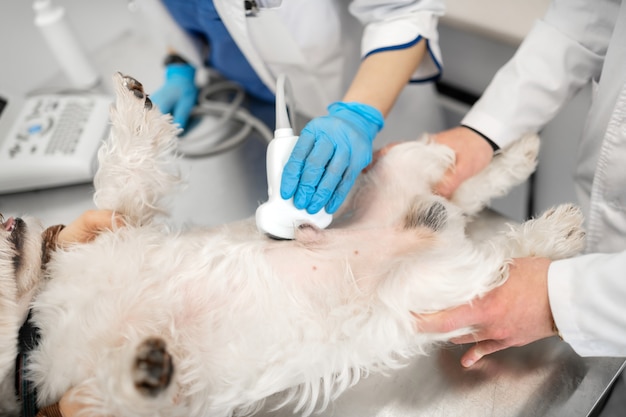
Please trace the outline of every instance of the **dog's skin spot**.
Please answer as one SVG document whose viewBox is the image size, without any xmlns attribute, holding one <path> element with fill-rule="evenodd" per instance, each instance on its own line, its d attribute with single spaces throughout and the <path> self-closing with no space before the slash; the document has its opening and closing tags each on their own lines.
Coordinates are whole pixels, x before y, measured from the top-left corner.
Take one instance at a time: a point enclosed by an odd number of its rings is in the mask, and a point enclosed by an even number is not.
<svg viewBox="0 0 626 417">
<path fill-rule="evenodd" d="M 420 227 L 426 227 L 434 231 L 441 230 L 445 225 L 447 221 L 447 211 L 444 205 L 440 202 L 435 202 L 427 206 L 423 205 L 414 205 L 408 212 L 405 218 L 405 229 L 414 229 Z"/>
</svg>

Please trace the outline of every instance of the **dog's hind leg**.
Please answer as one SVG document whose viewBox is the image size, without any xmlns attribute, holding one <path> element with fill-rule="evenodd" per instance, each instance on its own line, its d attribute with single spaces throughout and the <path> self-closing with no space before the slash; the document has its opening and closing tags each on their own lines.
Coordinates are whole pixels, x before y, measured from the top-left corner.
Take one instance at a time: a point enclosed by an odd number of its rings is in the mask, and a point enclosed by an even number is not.
<svg viewBox="0 0 626 417">
<path fill-rule="evenodd" d="M 518 226 L 512 227 L 505 235 L 510 257 L 517 257 L 540 256 L 549 258 L 553 260 L 566 258 L 576 255 L 582 251 L 584 244 L 585 233 L 582 227 L 583 216 L 579 208 L 571 204 L 564 204 L 545 211 L 540 217 L 527 221 Z"/>
<path fill-rule="evenodd" d="M 108 139 L 101 147 L 98 154 L 99 168 L 94 180 L 95 190 L 94 200 L 98 208 L 113 210 L 124 214 L 128 222 L 134 225 L 140 225 L 149 222 L 155 214 L 163 212 L 162 200 L 180 180 L 174 161 L 174 150 L 178 130 L 171 122 L 171 116 L 161 114 L 151 102 L 140 83 L 133 78 L 117 73 L 113 78 L 116 94 L 116 103 L 111 109 L 111 131 Z"/>
<path fill-rule="evenodd" d="M 515 186 L 524 182 L 534 171 L 536 167 L 540 141 L 538 136 L 534 134 L 528 134 L 504 149 L 500 154 L 495 156 L 490 164 L 480 173 L 462 183 L 451 198 L 452 202 L 459 206 L 469 215 L 474 215 L 487 205 L 491 199 L 505 195 Z"/>
</svg>

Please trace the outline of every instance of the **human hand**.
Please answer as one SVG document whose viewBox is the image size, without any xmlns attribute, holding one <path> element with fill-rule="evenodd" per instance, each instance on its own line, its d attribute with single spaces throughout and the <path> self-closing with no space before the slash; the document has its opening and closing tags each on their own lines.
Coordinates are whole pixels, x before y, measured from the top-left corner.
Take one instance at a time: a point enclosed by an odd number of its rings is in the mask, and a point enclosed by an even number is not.
<svg viewBox="0 0 626 417">
<path fill-rule="evenodd" d="M 424 333 L 445 333 L 471 326 L 475 333 L 450 340 L 455 344 L 476 343 L 461 357 L 461 362 L 464 367 L 471 367 L 484 356 L 509 347 L 525 345 L 537 340 L 551 336 L 556 334 L 548 297 L 547 277 L 550 260 L 544 257 L 515 258 L 509 268 L 509 278 L 501 285 L 470 304 L 431 314 L 415 314 L 417 330 Z"/>
<path fill-rule="evenodd" d="M 198 90 L 195 84 L 195 68 L 189 64 L 185 63 L 171 63 L 166 66 L 165 75 L 165 83 L 155 93 L 150 95 L 151 102 L 156 105 L 163 114 L 171 113 L 173 117 L 173 122 L 179 125 L 182 129 L 186 128 L 191 112 L 196 102 Z"/>
<path fill-rule="evenodd" d="M 69 391 L 63 396 L 59 402 L 59 410 L 62 416 L 63 417 L 72 417 L 79 414 L 83 408 L 83 406 L 72 399 L 70 395 L 71 391 Z"/>
<path fill-rule="evenodd" d="M 70 390 L 66 391 L 58 402 L 53 404 L 48 405 L 38 410 L 37 417 L 53 416 L 70 417 L 80 416 L 85 417 L 89 416 L 91 414 L 87 414 L 87 405 L 78 398 L 80 388 L 71 388 Z"/>
<path fill-rule="evenodd" d="M 449 199 L 463 181 L 477 174 L 485 168 L 491 161 L 493 157 L 493 149 L 485 139 L 475 132 L 463 126 L 459 126 L 433 135 L 435 142 L 448 146 L 455 152 L 456 159 L 454 167 L 448 170 L 441 181 L 436 185 L 433 191 L 437 194 Z"/>
<path fill-rule="evenodd" d="M 78 399 L 79 388 L 74 387 L 65 392 L 59 401 L 58 406 L 62 417 L 72 417 L 80 415 L 85 415 L 85 410 L 86 406 Z"/>
<path fill-rule="evenodd" d="M 372 106 L 354 102 L 335 102 L 328 107 L 328 115 L 311 120 L 304 128 L 283 171 L 280 190 L 282 198 L 287 199 L 294 197 L 294 205 L 300 209 L 305 209 L 310 213 L 316 213 L 326 206 L 327 213 L 333 213 L 340 207 L 359 174 L 372 160 L 372 142 L 384 124 L 383 114 Z"/>
<path fill-rule="evenodd" d="M 123 225 L 123 221 L 120 215 L 108 210 L 87 210 L 80 217 L 64 228 L 58 233 L 57 244 L 62 247 L 77 243 L 85 243 L 92 240 L 103 231 L 112 229 L 114 226 L 119 227 Z"/>
</svg>

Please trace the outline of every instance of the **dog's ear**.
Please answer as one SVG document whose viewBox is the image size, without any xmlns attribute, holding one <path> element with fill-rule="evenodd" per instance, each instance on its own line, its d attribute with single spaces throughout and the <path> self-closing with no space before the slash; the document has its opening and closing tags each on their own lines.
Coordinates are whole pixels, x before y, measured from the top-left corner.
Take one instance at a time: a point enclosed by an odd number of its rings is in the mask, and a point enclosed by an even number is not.
<svg viewBox="0 0 626 417">
<path fill-rule="evenodd" d="M 58 240 L 58 236 L 61 231 L 65 227 L 62 225 L 56 225 L 46 228 L 42 234 L 42 245 L 41 264 L 41 268 L 45 270 L 45 267 L 49 261 L 52 253 L 57 248 Z"/>
</svg>

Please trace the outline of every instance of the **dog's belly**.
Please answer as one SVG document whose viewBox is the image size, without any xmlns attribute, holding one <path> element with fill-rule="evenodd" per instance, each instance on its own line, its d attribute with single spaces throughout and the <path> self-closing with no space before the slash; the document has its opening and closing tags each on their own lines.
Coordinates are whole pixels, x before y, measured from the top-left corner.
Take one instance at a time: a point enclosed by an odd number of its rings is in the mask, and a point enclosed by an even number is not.
<svg viewBox="0 0 626 417">
<path fill-rule="evenodd" d="M 347 273 L 345 262 L 327 262 L 337 268 L 324 271 L 327 279 L 312 284 L 307 274 L 276 274 L 276 268 L 268 263 L 267 249 L 278 244 L 260 236 L 242 234 L 250 228 L 230 228 L 219 232 L 197 232 L 180 236 L 168 235 L 146 229 L 128 230 L 101 236 L 96 242 L 57 254 L 50 264 L 51 280 L 36 302 L 35 319 L 42 332 L 42 344 L 32 356 L 37 378 L 42 385 L 41 394 L 49 400 L 57 399 L 66 389 L 104 371 L 99 367 L 114 363 L 130 364 L 135 347 L 147 337 L 158 336 L 165 340 L 174 359 L 182 391 L 192 391 L 210 401 L 213 393 L 218 392 L 222 402 L 245 395 L 252 401 L 333 371 L 335 364 L 369 364 L 375 357 L 354 357 L 354 344 L 371 343 L 368 337 L 392 346 L 401 331 L 382 309 L 372 298 L 372 294 L 359 289 Z M 373 335 L 363 331 L 373 315 L 381 325 L 374 328 L 386 334 Z M 281 242 L 283 250 L 308 253 L 298 242 Z M 281 259 L 293 259 L 284 253 Z"/>
</svg>

